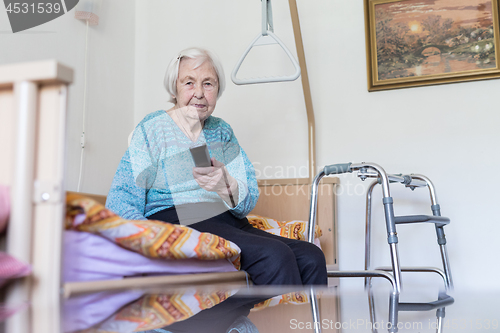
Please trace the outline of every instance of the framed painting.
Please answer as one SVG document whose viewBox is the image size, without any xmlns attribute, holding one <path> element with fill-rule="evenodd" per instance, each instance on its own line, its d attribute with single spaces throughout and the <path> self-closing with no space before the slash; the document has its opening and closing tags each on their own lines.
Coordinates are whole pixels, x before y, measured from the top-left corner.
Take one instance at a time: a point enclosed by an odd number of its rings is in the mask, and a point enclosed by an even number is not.
<svg viewBox="0 0 500 333">
<path fill-rule="evenodd" d="M 500 56 L 498 0 L 365 0 L 366 41 L 368 80 L 368 90 L 373 91 L 418 86 L 496 78 L 500 77 Z"/>
</svg>

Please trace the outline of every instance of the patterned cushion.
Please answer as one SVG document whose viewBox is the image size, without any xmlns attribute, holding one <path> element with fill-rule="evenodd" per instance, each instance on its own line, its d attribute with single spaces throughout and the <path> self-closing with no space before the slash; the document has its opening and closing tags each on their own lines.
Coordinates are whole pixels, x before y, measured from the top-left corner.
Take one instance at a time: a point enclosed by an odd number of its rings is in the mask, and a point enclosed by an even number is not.
<svg viewBox="0 0 500 333">
<path fill-rule="evenodd" d="M 278 221 L 271 218 L 259 216 L 260 215 L 248 215 L 247 218 L 250 223 L 256 228 L 267 231 L 267 232 L 284 237 L 294 239 L 307 241 L 308 236 L 308 232 L 307 228 L 308 222 L 295 220 L 289 221 Z M 315 238 L 318 238 L 322 236 L 322 232 L 319 226 L 317 224 L 315 227 Z"/>
<path fill-rule="evenodd" d="M 76 303 L 74 297 L 66 302 L 73 302 L 76 306 L 65 313 L 63 324 L 64 332 L 75 331 L 82 333 L 108 333 L 153 331 L 187 319 L 204 310 L 209 309 L 222 302 L 237 292 L 238 289 L 230 289 L 213 291 L 190 288 L 191 289 L 177 291 L 167 294 L 149 294 L 143 295 L 122 307 L 119 302 L 125 299 L 115 298 L 111 295 L 104 293 L 102 297 L 91 298 L 87 295 L 78 296 L 80 302 Z M 88 318 L 82 318 L 81 311 L 86 311 L 89 307 L 99 312 L 107 312 L 111 309 L 120 309 L 105 319 L 96 324 L 84 321 Z"/>
<path fill-rule="evenodd" d="M 297 292 L 292 292 L 281 295 L 275 296 L 255 305 L 250 311 L 258 311 L 266 308 L 271 307 L 282 304 L 296 304 L 294 305 L 300 304 L 309 303 L 309 294 L 304 291 L 295 291 Z"/>
<path fill-rule="evenodd" d="M 254 227 L 283 237 L 307 241 L 308 230 L 307 229 L 308 222 L 295 220 L 289 221 L 278 221 L 271 218 L 259 216 L 260 215 L 248 215 L 247 219 Z M 281 304 L 300 304 L 309 303 L 309 299 L 308 294 L 302 291 L 298 292 L 289 293 L 273 297 L 254 306 L 251 310 L 254 311 L 258 311 L 263 309 Z M 317 239 L 322 236 L 322 231 L 318 225 L 315 225 L 315 244 L 319 246 L 319 242 Z"/>
<path fill-rule="evenodd" d="M 214 260 L 226 258 L 239 270 L 240 264 L 240 248 L 235 244 L 221 237 L 208 233 L 203 233 L 186 226 L 178 225 L 152 220 L 127 220 L 121 218 L 92 199 L 76 194 L 68 194 L 66 198 L 66 229 L 88 232 L 102 236 L 125 248 L 151 258 L 174 259 L 196 258 L 203 260 Z"/>
</svg>

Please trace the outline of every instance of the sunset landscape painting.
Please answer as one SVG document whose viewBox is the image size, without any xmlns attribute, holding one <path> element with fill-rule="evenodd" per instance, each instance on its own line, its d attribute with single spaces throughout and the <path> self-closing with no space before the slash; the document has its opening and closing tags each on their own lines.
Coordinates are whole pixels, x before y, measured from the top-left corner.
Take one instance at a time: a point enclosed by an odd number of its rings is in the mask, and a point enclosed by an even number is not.
<svg viewBox="0 0 500 333">
<path fill-rule="evenodd" d="M 391 81 L 405 79 L 416 79 L 426 77 L 441 77 L 445 75 L 465 73 L 478 73 L 498 68 L 497 46 L 498 34 L 498 11 L 496 0 L 393 0 L 379 1 L 375 0 L 371 4 L 371 55 L 377 58 L 373 62 L 375 69 L 374 73 L 376 81 Z"/>
</svg>

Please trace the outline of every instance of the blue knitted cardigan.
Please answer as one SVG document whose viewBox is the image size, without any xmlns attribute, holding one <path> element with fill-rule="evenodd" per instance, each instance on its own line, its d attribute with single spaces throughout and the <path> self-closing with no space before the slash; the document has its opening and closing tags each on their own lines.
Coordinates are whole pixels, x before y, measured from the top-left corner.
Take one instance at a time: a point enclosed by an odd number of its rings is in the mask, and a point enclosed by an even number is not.
<svg viewBox="0 0 500 333">
<path fill-rule="evenodd" d="M 219 118 L 211 116 L 205 120 L 203 129 L 196 143 L 192 142 L 180 129 L 164 110 L 159 110 L 148 115 L 138 124 L 134 131 L 129 147 L 122 158 L 114 177 L 110 191 L 107 197 L 106 207 L 123 218 L 140 220 L 162 210 L 179 205 L 204 202 L 223 203 L 232 214 L 239 218 L 243 218 L 255 207 L 259 194 L 254 169 L 246 154 L 240 146 L 229 124 Z M 233 209 L 214 192 L 209 192 L 201 188 L 194 179 L 192 172 L 194 165 L 189 149 L 191 145 L 206 143 L 209 149 L 210 155 L 225 164 L 227 171 L 238 181 L 238 204 Z"/>
</svg>

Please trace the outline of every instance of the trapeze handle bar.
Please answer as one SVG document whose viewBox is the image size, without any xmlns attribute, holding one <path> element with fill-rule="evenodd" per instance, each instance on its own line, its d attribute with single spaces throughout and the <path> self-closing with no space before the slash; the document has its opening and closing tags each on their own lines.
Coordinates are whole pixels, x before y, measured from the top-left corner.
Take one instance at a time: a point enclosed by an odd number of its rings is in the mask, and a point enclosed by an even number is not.
<svg viewBox="0 0 500 333">
<path fill-rule="evenodd" d="M 234 83 L 238 85 L 265 83 L 278 82 L 295 81 L 300 75 L 301 71 L 300 66 L 289 50 L 284 44 L 274 33 L 271 4 L 270 0 L 262 0 L 262 31 L 247 48 L 236 65 L 231 74 L 231 78 Z M 236 77 L 242 63 L 250 51 L 254 46 L 265 45 L 270 45 L 273 44 L 279 44 L 291 61 L 294 67 L 295 71 L 292 75 L 284 76 L 266 77 L 248 78 L 240 79 Z"/>
<path fill-rule="evenodd" d="M 239 60 L 232 72 L 231 78 L 234 83 L 239 85 L 250 84 L 265 83 L 278 82 L 295 81 L 300 75 L 301 71 L 300 66 L 291 53 L 284 44 L 275 34 L 268 30 L 266 35 L 259 34 L 254 40 L 247 48 L 242 56 Z M 254 46 L 263 45 L 267 44 L 279 44 L 285 52 L 295 68 L 295 72 L 293 74 L 286 76 L 265 77 L 249 78 L 244 78 L 240 79 L 236 77 L 241 65 L 246 57 L 250 51 Z"/>
</svg>

